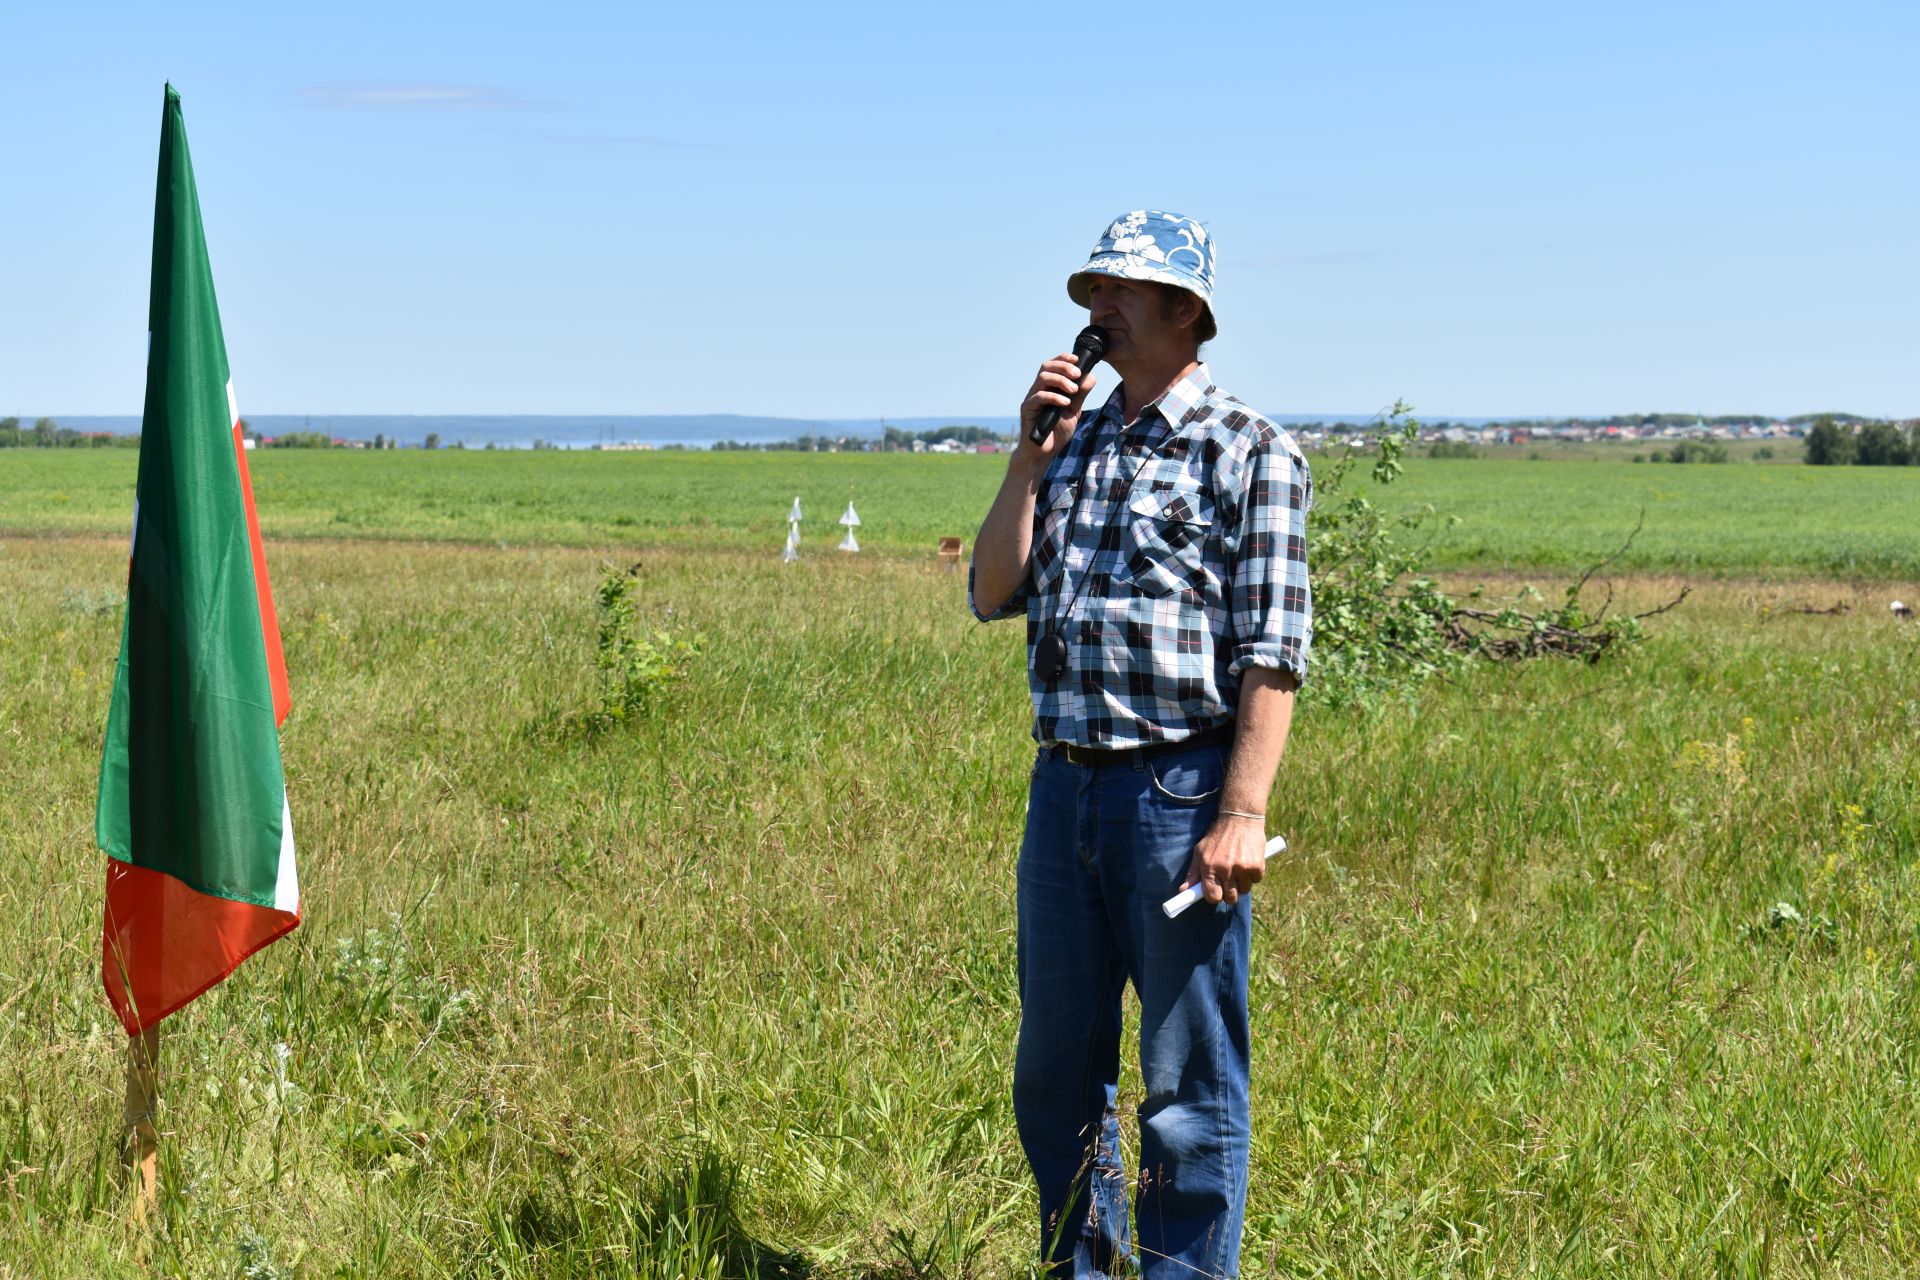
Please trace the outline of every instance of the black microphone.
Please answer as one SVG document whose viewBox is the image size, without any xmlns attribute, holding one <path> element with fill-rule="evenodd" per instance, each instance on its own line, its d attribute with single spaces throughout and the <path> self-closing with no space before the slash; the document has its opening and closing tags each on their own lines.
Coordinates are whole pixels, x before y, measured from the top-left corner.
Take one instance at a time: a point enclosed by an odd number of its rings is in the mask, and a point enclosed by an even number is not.
<svg viewBox="0 0 1920 1280">
<path fill-rule="evenodd" d="M 1083 381 L 1089 369 L 1104 357 L 1108 344 L 1108 334 L 1099 325 L 1088 325 L 1075 339 L 1073 351 Z M 1042 410 L 1029 436 L 1030 443 L 1041 445 L 1056 428 L 1061 412 L 1061 407 L 1049 405 Z"/>
</svg>

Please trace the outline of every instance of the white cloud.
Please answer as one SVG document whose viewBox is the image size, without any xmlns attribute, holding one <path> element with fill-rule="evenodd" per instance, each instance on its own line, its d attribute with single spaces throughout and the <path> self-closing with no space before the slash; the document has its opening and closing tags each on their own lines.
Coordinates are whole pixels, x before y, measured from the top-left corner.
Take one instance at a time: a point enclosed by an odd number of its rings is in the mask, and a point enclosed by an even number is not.
<svg viewBox="0 0 1920 1280">
<path fill-rule="evenodd" d="M 536 109 L 541 105 L 501 86 L 423 82 L 366 82 L 362 81 L 309 86 L 299 91 L 306 104 L 319 109 L 421 112 L 520 111 Z"/>
</svg>

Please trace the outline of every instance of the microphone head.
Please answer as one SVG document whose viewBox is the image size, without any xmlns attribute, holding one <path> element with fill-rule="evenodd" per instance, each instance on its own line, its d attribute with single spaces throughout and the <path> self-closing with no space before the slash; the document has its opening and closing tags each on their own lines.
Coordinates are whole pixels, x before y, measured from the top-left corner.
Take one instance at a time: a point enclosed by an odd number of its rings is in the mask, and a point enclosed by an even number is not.
<svg viewBox="0 0 1920 1280">
<path fill-rule="evenodd" d="M 1097 362 L 1104 357 L 1108 344 L 1108 334 L 1100 325 L 1087 325 L 1075 339 L 1074 348 L 1075 354 L 1081 357 L 1080 363 L 1083 370 L 1091 364 Z"/>
</svg>

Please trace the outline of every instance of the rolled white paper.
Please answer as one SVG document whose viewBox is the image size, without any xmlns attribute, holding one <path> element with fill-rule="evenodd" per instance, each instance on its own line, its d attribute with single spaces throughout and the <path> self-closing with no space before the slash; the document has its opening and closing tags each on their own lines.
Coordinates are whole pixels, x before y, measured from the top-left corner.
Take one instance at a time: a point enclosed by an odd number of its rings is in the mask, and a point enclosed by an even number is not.
<svg viewBox="0 0 1920 1280">
<path fill-rule="evenodd" d="M 1188 908 L 1204 898 L 1204 883 L 1195 883 L 1172 896 L 1162 904 L 1163 911 L 1168 918 L 1175 918 Z M 1288 848 L 1283 836 L 1274 836 L 1265 845 L 1264 858 L 1269 859 Z"/>
</svg>

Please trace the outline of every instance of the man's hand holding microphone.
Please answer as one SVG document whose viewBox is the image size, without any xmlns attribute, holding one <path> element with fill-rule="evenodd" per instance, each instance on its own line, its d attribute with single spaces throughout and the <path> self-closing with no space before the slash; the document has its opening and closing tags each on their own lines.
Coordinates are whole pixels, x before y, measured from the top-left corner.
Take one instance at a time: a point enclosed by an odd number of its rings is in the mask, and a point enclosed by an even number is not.
<svg viewBox="0 0 1920 1280">
<path fill-rule="evenodd" d="M 1075 341 L 1074 350 L 1043 362 L 1021 406 L 1019 436 L 1000 490 L 976 540 L 973 565 L 973 601 L 984 617 L 1007 601 L 1027 577 L 1036 495 L 1049 467 L 1071 438 L 1082 415 L 1083 404 L 1097 381 L 1091 370 L 1106 352 L 1106 331 L 1088 325 Z"/>
<path fill-rule="evenodd" d="M 1073 352 L 1057 356 L 1043 363 L 1021 407 L 1021 441 L 1015 453 L 1025 453 L 1031 463 L 1042 470 L 1070 439 L 1078 423 L 1086 398 L 1098 380 L 1091 371 L 1104 355 L 1107 344 L 1106 332 L 1097 326 L 1087 326 L 1076 339 Z"/>
</svg>

